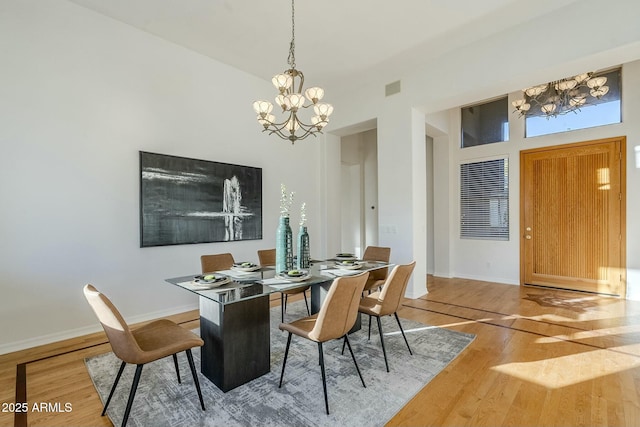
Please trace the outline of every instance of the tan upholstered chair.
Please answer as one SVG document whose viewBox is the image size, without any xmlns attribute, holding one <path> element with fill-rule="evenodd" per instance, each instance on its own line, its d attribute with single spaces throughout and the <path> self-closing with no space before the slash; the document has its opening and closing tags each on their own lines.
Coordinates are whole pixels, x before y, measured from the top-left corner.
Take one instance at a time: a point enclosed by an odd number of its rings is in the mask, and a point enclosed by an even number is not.
<svg viewBox="0 0 640 427">
<path fill-rule="evenodd" d="M 309 306 L 306 291 L 310 289 L 310 286 L 303 286 L 293 289 L 281 291 L 281 321 L 284 322 L 284 316 L 289 295 L 293 295 L 301 293 L 303 294 L 305 303 L 307 309 L 307 313 L 310 314 Z M 260 266 L 262 267 L 275 266 L 276 262 L 276 250 L 274 249 L 257 250 Z"/>
<path fill-rule="evenodd" d="M 221 254 L 201 255 L 201 261 L 202 273 L 208 273 L 218 271 L 227 270 L 231 268 L 235 262 L 232 254 L 228 253 L 223 253 Z"/>
<path fill-rule="evenodd" d="M 361 260 L 372 261 L 381 261 L 389 264 L 391 250 L 389 247 L 367 246 Z M 383 285 L 388 273 L 388 268 L 381 268 L 383 269 L 372 270 L 364 289 L 370 293 Z"/>
<path fill-rule="evenodd" d="M 176 353 L 185 350 L 202 409 L 205 410 L 202 394 L 192 355 L 191 349 L 203 345 L 203 340 L 193 333 L 166 319 L 157 320 L 131 331 L 119 312 L 109 299 L 97 290 L 94 286 L 87 284 L 84 288 L 84 295 L 98 318 L 107 336 L 114 353 L 122 362 L 101 415 L 104 416 L 125 366 L 128 363 L 136 365 L 136 370 L 122 422 L 122 427 L 126 425 L 144 364 L 172 355 L 179 383 L 181 382 Z"/>
<path fill-rule="evenodd" d="M 385 282 L 381 291 L 370 294 L 362 298 L 360 302 L 358 312 L 369 315 L 369 339 L 371 331 L 371 316 L 375 316 L 377 320 L 380 339 L 385 361 L 386 369 L 389 373 L 389 367 L 385 348 L 382 328 L 380 318 L 383 316 L 394 315 L 409 351 L 412 354 L 410 347 L 401 325 L 397 312 L 404 296 L 408 281 L 415 267 L 415 261 L 406 265 L 398 265 L 394 267 Z"/>
<path fill-rule="evenodd" d="M 335 339 L 344 338 L 350 352 L 357 371 L 364 387 L 366 387 L 348 339 L 348 331 L 354 326 L 357 316 L 358 307 L 364 285 L 368 277 L 368 271 L 355 276 L 341 277 L 334 280 L 318 313 L 289 323 L 281 323 L 279 329 L 288 332 L 288 336 L 279 386 L 281 388 L 292 335 L 294 334 L 317 343 L 322 377 L 326 411 L 329 415 L 329 407 L 327 394 L 324 359 L 322 343 Z M 314 358 L 312 364 L 317 360 Z"/>
</svg>

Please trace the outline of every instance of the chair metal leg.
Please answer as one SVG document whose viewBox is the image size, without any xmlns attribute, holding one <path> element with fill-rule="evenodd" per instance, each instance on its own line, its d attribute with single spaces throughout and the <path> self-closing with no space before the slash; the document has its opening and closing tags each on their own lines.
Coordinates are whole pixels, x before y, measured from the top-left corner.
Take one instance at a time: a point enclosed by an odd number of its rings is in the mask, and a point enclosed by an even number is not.
<svg viewBox="0 0 640 427">
<path fill-rule="evenodd" d="M 322 343 L 318 341 L 318 347 L 319 355 L 321 370 L 323 384 L 323 388 L 325 401 L 326 412 L 328 416 L 329 414 L 329 406 L 328 401 L 326 381 L 325 368 Z"/>
<path fill-rule="evenodd" d="M 281 388 L 285 369 L 287 359 L 290 345 L 292 336 L 292 332 L 289 332 L 286 347 L 283 363 L 282 368 L 279 386 L 277 387 Z"/>
<path fill-rule="evenodd" d="M 203 412 L 205 409 L 206 411 L 205 407 L 198 377 L 195 366 L 191 349 L 186 349 L 186 353 L 190 368 L 194 381 L 199 398 Z"/>
<path fill-rule="evenodd" d="M 344 355 L 344 352 L 346 344 L 346 334 L 343 341 L 343 344 L 341 354 Z"/>
<path fill-rule="evenodd" d="M 306 293 L 306 291 L 304 291 L 303 294 L 307 311 L 308 315 L 311 315 L 310 310 Z"/>
<path fill-rule="evenodd" d="M 181 380 L 178 363 L 177 359 L 177 355 L 175 353 L 171 356 L 173 356 L 173 359 L 176 372 L 179 385 L 180 383 L 181 385 Z"/>
<path fill-rule="evenodd" d="M 285 302 L 285 294 L 281 293 L 281 322 L 284 323 Z"/>
<path fill-rule="evenodd" d="M 381 324 L 381 320 L 379 316 L 376 316 L 379 332 L 381 344 L 382 348 L 387 372 L 389 372 L 389 368 L 387 358 L 386 351 L 384 343 L 383 333 Z"/>
<path fill-rule="evenodd" d="M 347 345 L 351 354 L 355 366 L 358 374 L 364 387 L 366 388 L 366 385 L 360 371 L 351 346 L 347 335 L 346 333 L 344 337 Z"/>
<path fill-rule="evenodd" d="M 394 313 L 396 320 L 401 331 L 403 337 L 410 353 L 412 355 L 413 355 L 407 339 L 402 327 L 401 323 L 397 314 L 398 313 Z"/>
<path fill-rule="evenodd" d="M 132 405 L 136 392 L 140 378 L 143 366 L 143 364 L 137 364 L 136 367 L 136 371 L 134 377 L 124 415 L 121 426 L 125 427 L 131 410 Z"/>
<path fill-rule="evenodd" d="M 368 340 L 370 340 L 371 334 L 371 325 L 372 321 L 371 317 L 373 316 L 369 315 L 369 319 L 368 332 Z"/>
<path fill-rule="evenodd" d="M 126 364 L 123 360 L 120 367 L 114 382 L 111 389 L 110 393 L 102 411 L 101 416 L 105 416 L 107 408 L 113 395 L 120 378 L 126 365 Z"/>
</svg>

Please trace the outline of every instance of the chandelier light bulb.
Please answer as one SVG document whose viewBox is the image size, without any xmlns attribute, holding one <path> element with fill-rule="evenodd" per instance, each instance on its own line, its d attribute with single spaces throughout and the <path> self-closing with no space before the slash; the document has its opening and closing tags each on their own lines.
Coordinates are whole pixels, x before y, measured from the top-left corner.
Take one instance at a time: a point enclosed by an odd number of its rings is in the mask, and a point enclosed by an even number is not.
<svg viewBox="0 0 640 427">
<path fill-rule="evenodd" d="M 568 80 L 564 80 L 559 82 L 555 85 L 556 90 L 565 91 L 573 89 L 578 84 L 576 80 L 572 79 Z"/>
<path fill-rule="evenodd" d="M 264 117 L 260 115 L 257 116 L 257 119 L 260 124 L 264 126 L 265 129 L 272 125 L 275 119 L 275 116 L 271 114 L 268 114 L 264 116 Z"/>
<path fill-rule="evenodd" d="M 578 75 L 573 78 L 578 84 L 582 84 L 583 83 L 589 79 L 591 75 L 591 73 L 583 73 Z"/>
<path fill-rule="evenodd" d="M 519 99 L 519 100 L 514 101 L 513 100 L 512 105 L 519 110 L 528 110 L 530 106 L 531 105 L 525 102 L 527 101 L 523 99 Z"/>
<path fill-rule="evenodd" d="M 538 96 L 546 91 L 548 87 L 548 84 L 543 84 L 526 89 L 525 92 L 527 95 L 531 97 Z"/>
<path fill-rule="evenodd" d="M 314 104 L 315 104 L 320 100 L 322 99 L 324 95 L 324 91 L 322 88 L 318 87 L 311 87 L 306 90 L 305 93 L 306 98 Z"/>
<path fill-rule="evenodd" d="M 270 102 L 263 100 L 258 100 L 253 103 L 253 107 L 256 112 L 257 113 L 262 117 L 272 112 L 273 106 Z"/>
<path fill-rule="evenodd" d="M 314 106 L 314 110 L 315 114 L 323 119 L 325 119 L 331 115 L 333 111 L 333 107 L 331 104 L 323 103 L 319 103 Z"/>
<path fill-rule="evenodd" d="M 585 95 L 581 95 L 570 99 L 570 105 L 573 107 L 578 108 L 582 106 L 586 103 L 586 97 Z"/>
<path fill-rule="evenodd" d="M 287 104 L 285 100 L 286 99 L 286 95 L 281 94 L 277 96 L 276 95 L 275 101 L 282 109 L 282 111 L 286 111 L 288 108 L 287 109 Z"/>
<path fill-rule="evenodd" d="M 303 107 L 305 99 L 301 94 L 297 93 L 292 93 L 284 97 L 284 101 L 286 105 L 288 110 L 294 111 L 294 112 Z"/>
<path fill-rule="evenodd" d="M 274 86 L 278 89 L 280 93 L 282 93 L 287 90 L 292 86 L 293 82 L 293 78 L 288 74 L 277 74 L 272 78 L 272 82 Z"/>
<path fill-rule="evenodd" d="M 286 125 L 286 129 L 293 135 L 297 129 L 298 130 L 300 126 L 295 116 L 291 116 L 291 118 L 287 121 Z"/>
<path fill-rule="evenodd" d="M 320 130 L 328 123 L 327 120 L 323 120 L 320 116 L 313 116 L 311 119 L 313 125 L 319 130 Z"/>
<path fill-rule="evenodd" d="M 586 82 L 587 86 L 592 89 L 597 89 L 601 87 L 606 83 L 607 79 L 606 77 L 602 76 L 598 77 L 594 77 L 590 79 Z"/>
<path fill-rule="evenodd" d="M 596 89 L 592 89 L 590 90 L 590 94 L 598 99 L 602 98 L 603 96 L 607 94 L 609 90 L 609 86 L 603 86 Z"/>
<path fill-rule="evenodd" d="M 548 115 L 552 114 L 557 108 L 555 104 L 548 103 L 550 104 L 546 104 L 541 107 L 542 112 Z"/>
</svg>

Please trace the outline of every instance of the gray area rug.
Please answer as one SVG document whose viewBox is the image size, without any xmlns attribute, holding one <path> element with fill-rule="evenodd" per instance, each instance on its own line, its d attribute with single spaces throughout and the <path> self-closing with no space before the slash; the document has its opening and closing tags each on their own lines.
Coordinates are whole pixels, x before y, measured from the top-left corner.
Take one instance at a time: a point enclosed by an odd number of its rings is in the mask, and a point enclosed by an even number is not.
<svg viewBox="0 0 640 427">
<path fill-rule="evenodd" d="M 293 335 L 282 388 L 277 388 L 288 334 L 277 329 L 280 322 L 280 307 L 271 309 L 271 372 L 225 394 L 200 373 L 200 380 L 207 411 L 201 410 L 185 353 L 178 354 L 182 384 L 178 383 L 171 357 L 145 365 L 127 426 L 179 427 L 206 426 L 382 426 L 420 390 L 472 342 L 476 336 L 400 319 L 414 354 L 410 355 L 393 317 L 389 316 L 382 319 L 390 371 L 386 372 L 375 319 L 373 320 L 371 341 L 367 341 L 368 317 L 363 315 L 362 329 L 349 337 L 366 385 L 363 389 L 347 348 L 341 355 L 342 341 L 334 341 L 324 344 L 328 396 L 331 415 L 326 415 L 316 344 Z M 112 352 L 84 360 L 90 375 L 103 402 L 106 400 L 120 363 Z M 125 369 L 108 409 L 107 414 L 115 425 L 121 424 L 135 368 L 129 364 Z M 290 321 L 307 314 L 303 302 L 288 304 L 285 321 Z M 200 349 L 194 349 L 194 358 L 199 372 Z"/>
</svg>

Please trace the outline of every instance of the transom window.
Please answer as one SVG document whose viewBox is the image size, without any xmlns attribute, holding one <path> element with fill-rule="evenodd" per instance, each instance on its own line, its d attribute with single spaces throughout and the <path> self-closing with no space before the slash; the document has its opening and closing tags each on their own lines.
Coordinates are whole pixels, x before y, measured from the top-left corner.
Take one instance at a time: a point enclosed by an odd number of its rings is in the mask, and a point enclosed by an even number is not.
<svg viewBox="0 0 640 427">
<path fill-rule="evenodd" d="M 461 112 L 462 138 L 461 147 L 464 148 L 493 143 L 509 141 L 509 124 L 508 120 L 509 110 L 508 100 L 506 96 L 493 101 L 461 108 Z"/>
<path fill-rule="evenodd" d="M 588 128 L 612 124 L 621 123 L 621 68 L 598 74 L 607 78 L 606 84 L 609 88 L 609 92 L 600 99 L 589 97 L 588 103 L 575 112 L 548 118 L 540 112 L 536 113 L 533 109 L 527 113 L 525 121 L 525 137 L 532 137 Z"/>
</svg>

